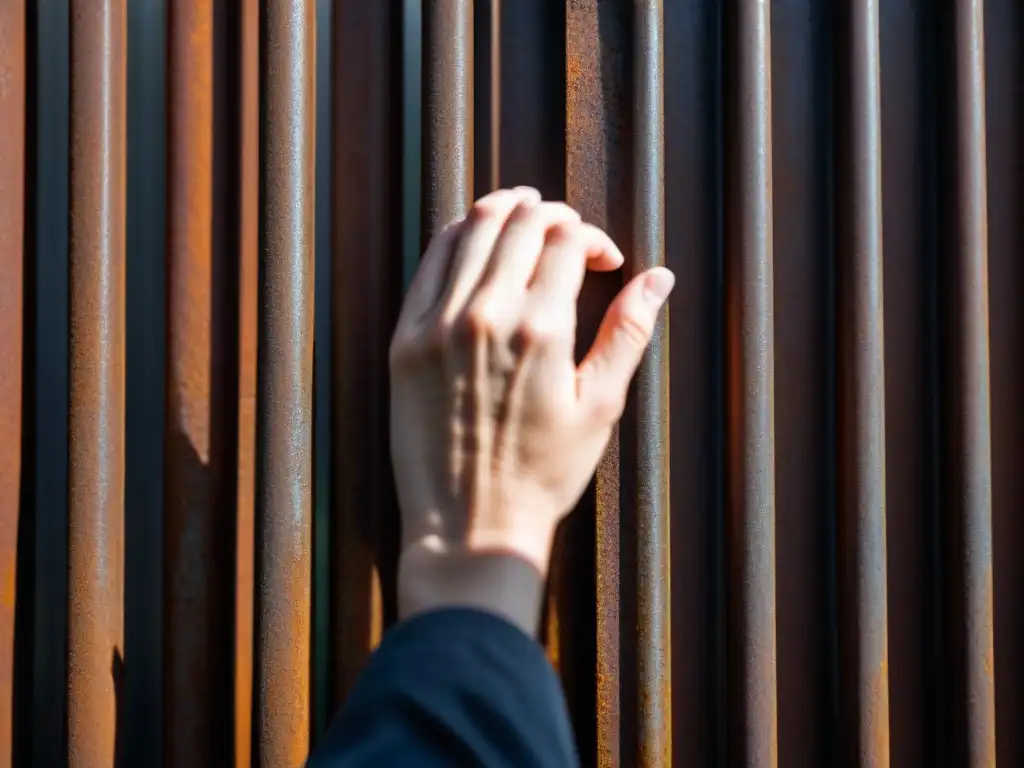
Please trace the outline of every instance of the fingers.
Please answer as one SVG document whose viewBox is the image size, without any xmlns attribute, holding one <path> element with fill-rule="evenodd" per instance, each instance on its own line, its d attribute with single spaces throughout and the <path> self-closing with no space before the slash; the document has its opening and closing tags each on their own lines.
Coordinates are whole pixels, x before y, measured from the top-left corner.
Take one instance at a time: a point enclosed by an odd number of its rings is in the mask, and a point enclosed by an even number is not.
<svg viewBox="0 0 1024 768">
<path fill-rule="evenodd" d="M 532 276 L 545 243 L 549 230 L 557 225 L 574 224 L 580 222 L 580 214 L 564 203 L 544 202 L 529 208 L 521 207 L 512 213 L 504 230 L 494 246 L 494 252 L 482 281 L 480 290 L 494 300 L 504 304 L 521 296 Z"/>
<path fill-rule="evenodd" d="M 674 274 L 662 267 L 657 267 L 638 275 L 623 288 L 609 307 L 603 319 L 594 344 L 577 370 L 577 378 L 580 403 L 586 411 L 602 421 L 614 422 L 621 416 L 629 384 L 652 337 L 661 309 L 675 283 Z"/>
<path fill-rule="evenodd" d="M 579 295 L 587 269 L 599 271 L 609 271 L 619 268 L 624 260 L 622 253 L 608 235 L 598 227 L 581 222 L 557 225 L 548 232 L 544 247 L 539 257 L 529 288 L 530 293 L 538 302 L 562 305 L 568 302 L 574 304 Z"/>
<path fill-rule="evenodd" d="M 540 203 L 540 193 L 535 189 L 527 187 L 518 187 L 510 190 L 499 190 L 479 199 L 470 211 L 463 225 L 463 231 L 453 255 L 448 284 L 444 296 L 440 299 L 442 316 L 449 322 L 462 311 L 486 270 L 497 242 L 514 211 L 528 209 Z"/>
</svg>

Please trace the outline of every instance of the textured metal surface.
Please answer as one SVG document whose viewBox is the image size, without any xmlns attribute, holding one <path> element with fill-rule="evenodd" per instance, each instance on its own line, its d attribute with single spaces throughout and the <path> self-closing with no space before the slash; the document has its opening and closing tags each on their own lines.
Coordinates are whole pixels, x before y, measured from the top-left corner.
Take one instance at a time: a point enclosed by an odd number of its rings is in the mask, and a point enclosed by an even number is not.
<svg viewBox="0 0 1024 768">
<path fill-rule="evenodd" d="M 4 117 L 0 124 L 0 764 L 11 765 L 13 760 L 14 675 L 16 574 L 20 491 L 22 408 L 22 313 L 25 174 L 26 64 L 26 10 L 24 0 L 13 0 L 0 7 L 0 95 L 0 112 Z"/>
<path fill-rule="evenodd" d="M 254 576 L 256 419 L 259 253 L 258 199 L 259 181 L 259 0 L 241 0 L 238 6 L 239 56 L 239 166 L 238 265 L 238 474 L 237 478 L 234 691 L 234 763 L 237 768 L 250 768 L 252 753 L 253 669 L 255 580 Z"/>
<path fill-rule="evenodd" d="M 668 311 L 666 307 L 634 381 L 637 412 L 635 434 L 630 436 L 636 447 L 635 488 L 637 600 L 637 765 L 652 768 L 671 764 L 672 760 L 669 565 L 670 540 L 669 517 L 669 360 Z M 633 273 L 664 263 L 665 234 L 664 39 L 664 12 L 662 0 L 647 0 L 634 3 L 633 76 L 633 198 L 634 232 L 631 265 Z"/>
<path fill-rule="evenodd" d="M 423 195 L 422 240 L 425 244 L 433 233 L 467 212 L 473 196 L 473 0 L 426 0 L 423 5 Z"/>
<path fill-rule="evenodd" d="M 386 623 L 394 622 L 399 516 L 393 486 L 388 439 L 389 400 L 386 355 L 401 295 L 401 231 L 391 223 L 401 204 L 401 153 L 400 70 L 401 7 L 393 0 L 371 4 L 348 0 L 334 5 L 333 31 L 332 268 L 332 523 L 330 550 L 331 578 L 331 711 L 342 704 Z"/>
<path fill-rule="evenodd" d="M 565 687 L 583 765 L 1020 764 L 1024 749 L 1021 477 L 1024 202 L 1024 11 L 1017 0 L 922 2 L 511 0 L 358 2 L 241 0 L 132 3 L 125 29 L 122 2 L 42 0 L 0 5 L 1 178 L 0 303 L 0 480 L 8 505 L 0 508 L 0 570 L 17 575 L 12 663 L 8 603 L 0 600 L 0 697 L 13 704 L 13 734 L 0 733 L 0 765 L 13 745 L 15 765 L 108 764 L 164 756 L 164 762 L 299 765 L 309 742 L 311 685 L 340 706 L 367 652 L 393 615 L 395 508 L 386 456 L 384 356 L 402 275 L 414 261 L 411 245 L 492 186 L 533 185 L 608 229 L 630 259 L 622 273 L 588 276 L 580 307 L 580 351 L 629 271 L 663 258 L 679 277 L 670 305 L 671 357 L 650 355 L 594 483 L 559 532 L 543 637 Z M 331 161 L 315 175 L 332 220 L 332 245 L 316 253 L 325 308 L 315 330 L 332 376 L 312 405 L 313 51 L 334 80 L 316 109 L 331 112 Z M 312 410 L 330 425 L 330 538 L 315 545 L 329 557 L 329 599 L 310 604 Z M 128 208 L 123 202 L 125 43 L 129 42 Z M 127 381 L 123 389 L 119 282 L 127 256 Z M 334 12 L 332 33 L 313 46 L 313 6 Z M 327 630 L 311 675 L 308 650 L 313 623 Z M 658 471 L 671 438 L 671 483 Z M 120 487 L 128 511 L 121 545 Z"/>
<path fill-rule="evenodd" d="M 776 616 L 774 376 L 771 35 L 770 4 L 751 0 L 734 0 L 724 11 L 726 41 L 724 67 L 727 90 L 725 100 L 724 228 L 727 398 L 726 403 L 726 466 L 727 654 L 729 666 L 728 764 L 772 767 L 778 764 Z"/>
<path fill-rule="evenodd" d="M 126 10 L 125 0 L 74 0 L 71 4 L 70 239 L 70 353 L 68 559 L 68 760 L 73 767 L 115 765 L 120 692 L 124 667 L 123 624 L 123 542 L 125 293 Z"/>
<path fill-rule="evenodd" d="M 885 392 L 883 288 L 880 66 L 877 1 L 862 0 L 838 9 L 833 27 L 838 36 L 835 72 L 837 157 L 835 181 L 835 275 L 837 339 L 836 361 L 836 499 L 839 687 L 841 740 L 837 752 L 854 765 L 885 765 L 889 763 L 889 701 L 885 525 Z"/>
<path fill-rule="evenodd" d="M 225 94 L 228 16 L 206 2 L 174 2 L 168 9 L 168 69 L 167 370 L 164 493 L 164 760 L 167 765 L 225 764 L 231 756 L 233 626 L 232 622 L 235 530 L 231 510 L 234 503 L 236 424 L 234 363 L 237 316 L 234 310 L 237 263 L 225 237 L 238 215 L 230 204 L 230 164 L 225 162 L 229 124 L 224 115 L 235 111 Z"/>
<path fill-rule="evenodd" d="M 983 3 L 979 0 L 955 0 L 947 22 L 950 81 L 945 93 L 950 99 L 949 137 L 945 148 L 950 168 L 943 207 L 943 241 L 948 247 L 948 269 L 940 300 L 948 301 L 946 313 L 948 389 L 945 406 L 948 428 L 945 456 L 946 528 L 949 636 L 946 646 L 948 669 L 952 671 L 949 689 L 951 706 L 948 716 L 951 758 L 962 765 L 992 766 L 996 765 L 995 670 L 993 626 L 992 479 L 989 349 L 989 298 L 985 99 L 985 59 Z"/>
<path fill-rule="evenodd" d="M 256 597 L 254 679 L 254 762 L 267 766 L 299 766 L 307 755 L 310 731 L 310 677 L 313 301 L 313 208 L 315 4 L 310 0 L 264 0 L 260 20 L 261 61 L 259 250 L 260 254 L 255 535 L 255 569 Z"/>
<path fill-rule="evenodd" d="M 613 766 L 632 762 L 637 744 L 632 738 L 637 712 L 631 705 L 630 693 L 635 691 L 635 644 L 622 642 L 622 627 L 636 625 L 635 602 L 622 598 L 635 588 L 635 538 L 630 520 L 622 522 L 621 485 L 622 434 L 627 435 L 625 450 L 629 456 L 629 423 L 616 430 L 597 470 L 594 486 L 565 525 L 562 555 L 551 578 L 572 584 L 560 587 L 559 619 L 561 674 L 568 693 L 581 759 L 587 765 Z M 629 72 L 632 10 L 629 4 L 574 0 L 566 5 L 566 199 L 590 222 L 605 228 L 626 254 L 632 251 L 633 227 L 631 187 L 632 171 L 630 115 L 632 104 Z M 605 309 L 623 283 L 621 273 L 589 275 L 580 301 L 578 355 L 590 345 Z M 577 575 L 586 569 L 594 572 L 594 581 Z M 588 667 L 593 652 L 597 680 Z M 583 554 L 592 550 L 593 563 Z M 627 423 L 636 411 L 627 411 Z M 596 623 L 587 616 L 596 611 Z M 592 729 L 596 710 L 596 734 Z"/>
</svg>

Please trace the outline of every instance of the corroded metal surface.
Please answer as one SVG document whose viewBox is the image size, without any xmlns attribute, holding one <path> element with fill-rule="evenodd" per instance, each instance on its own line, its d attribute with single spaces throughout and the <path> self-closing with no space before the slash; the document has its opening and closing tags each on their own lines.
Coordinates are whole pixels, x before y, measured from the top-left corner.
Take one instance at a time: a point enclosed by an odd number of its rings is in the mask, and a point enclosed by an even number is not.
<svg viewBox="0 0 1024 768">
<path fill-rule="evenodd" d="M 636 741 L 631 738 L 637 712 L 622 685 L 634 683 L 636 677 L 628 672 L 636 659 L 632 642 L 622 643 L 622 627 L 629 625 L 634 602 L 622 598 L 636 584 L 632 570 L 623 564 L 624 557 L 634 563 L 633 536 L 620 541 L 620 532 L 631 528 L 621 524 L 621 454 L 630 450 L 628 423 L 615 432 L 597 470 L 594 487 L 568 521 L 558 576 L 580 588 L 562 588 L 559 622 L 563 636 L 561 673 L 569 695 L 582 761 L 587 765 L 614 766 L 635 754 Z M 606 229 L 625 254 L 632 251 L 633 225 L 630 183 L 632 174 L 631 135 L 627 121 L 632 107 L 628 69 L 631 41 L 629 32 L 632 10 L 627 4 L 600 3 L 595 0 L 572 0 L 566 8 L 566 200 L 589 221 Z M 589 347 L 607 305 L 623 284 L 621 273 L 589 274 L 580 301 L 578 355 Z M 585 642 L 595 644 L 596 680 L 592 682 L 590 670 L 576 664 L 573 647 L 583 643 L 584 612 L 597 610 L 593 637 Z M 594 532 L 594 587 L 578 577 L 580 556 L 573 550 L 585 546 L 579 539 L 591 525 Z M 590 736 L 591 724 L 596 713 L 596 734 Z M 582 589 L 595 589 L 593 597 Z"/>
<path fill-rule="evenodd" d="M 672 764 L 670 627 L 669 432 L 669 356 L 668 311 L 666 307 L 634 381 L 637 412 L 635 433 L 629 437 L 635 442 L 636 466 L 627 470 L 635 473 L 634 510 L 636 530 L 637 608 L 636 638 L 637 650 L 637 765 L 650 768 Z M 662 0 L 646 0 L 634 3 L 633 74 L 633 251 L 630 264 L 633 274 L 665 262 L 664 13 Z"/>
<path fill-rule="evenodd" d="M 123 620 L 124 550 L 123 487 L 124 475 L 126 112 L 126 0 L 73 0 L 71 4 L 70 243 L 70 349 L 68 567 L 68 758 L 70 766 L 115 766 L 119 697 L 124 669 Z"/>
<path fill-rule="evenodd" d="M 885 514 L 885 372 L 884 361 L 880 66 L 877 1 L 861 0 L 836 11 L 834 28 L 841 37 L 834 66 L 836 97 L 837 167 L 835 191 L 837 326 L 837 537 L 839 654 L 839 754 L 861 765 L 889 764 L 889 702 Z"/>
<path fill-rule="evenodd" d="M 261 60 L 259 251 L 260 255 L 255 536 L 255 570 L 256 596 L 254 680 L 254 761 L 262 766 L 299 766 L 305 761 L 310 735 L 310 670 L 313 310 L 315 5 L 313 0 L 263 0 L 260 22 Z"/>
<path fill-rule="evenodd" d="M 169 765 L 225 764 L 230 758 L 232 694 L 234 523 L 229 511 L 234 502 L 236 426 L 234 355 L 237 320 L 235 310 L 236 260 L 224 237 L 237 215 L 228 203 L 225 112 L 234 112 L 226 95 L 227 14 L 215 14 L 213 4 L 197 1 L 172 3 L 168 10 L 168 62 L 167 387 L 164 489 L 164 761 Z"/>
<path fill-rule="evenodd" d="M 400 6 L 391 0 L 372 4 L 349 0 L 334 5 L 333 31 L 332 270 L 332 523 L 330 553 L 331 583 L 331 712 L 340 708 L 387 621 L 394 621 L 399 515 L 393 484 L 388 443 L 389 409 L 387 351 L 401 295 L 401 231 L 391 223 L 401 204 L 401 126 L 399 42 L 401 38 Z"/>
<path fill-rule="evenodd" d="M 256 417 L 259 253 L 258 202 L 259 178 L 259 0 L 242 0 L 238 6 L 239 106 L 239 166 L 238 266 L 238 421 L 237 468 L 234 693 L 234 763 L 237 768 L 250 768 L 252 747 L 254 612 L 254 592 Z"/>
<path fill-rule="evenodd" d="M 749 0 L 733 0 L 724 10 L 726 45 L 724 54 L 725 100 L 724 228 L 727 398 L 726 403 L 726 521 L 728 597 L 727 620 L 727 648 L 729 689 L 728 760 L 733 765 L 772 767 L 778 765 L 777 736 L 778 727 L 776 671 L 774 361 L 770 3 Z"/>
<path fill-rule="evenodd" d="M 950 170 L 944 209 L 944 240 L 949 246 L 949 270 L 942 297 L 947 302 L 948 362 L 948 442 L 946 448 L 947 516 L 945 532 L 947 546 L 949 634 L 946 647 L 951 674 L 950 744 L 953 761 L 976 768 L 996 765 L 995 691 L 996 677 L 993 638 L 992 483 L 989 348 L 989 300 L 985 96 L 985 59 L 983 3 L 979 0 L 956 0 L 949 9 L 950 103 L 949 139 L 946 149 Z"/>
<path fill-rule="evenodd" d="M 422 235 L 424 246 L 433 233 L 467 212 L 473 196 L 473 0 L 427 0 L 423 5 L 423 206 Z"/>
<path fill-rule="evenodd" d="M 0 7 L 0 113 L 4 116 L 0 123 L 0 764 L 12 765 L 14 701 L 14 642 L 22 415 L 22 369 L 23 245 L 25 218 L 25 140 L 26 8 L 23 0 L 11 0 Z"/>
</svg>

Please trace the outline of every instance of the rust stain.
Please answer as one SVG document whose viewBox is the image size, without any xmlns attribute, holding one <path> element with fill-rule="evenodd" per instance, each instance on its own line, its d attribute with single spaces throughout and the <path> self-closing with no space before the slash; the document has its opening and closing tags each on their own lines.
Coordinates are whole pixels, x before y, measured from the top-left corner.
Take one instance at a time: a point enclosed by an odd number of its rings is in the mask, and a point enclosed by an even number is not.
<svg viewBox="0 0 1024 768">
<path fill-rule="evenodd" d="M 22 416 L 22 310 L 24 217 L 26 24 L 24 0 L 9 0 L 0 6 L 0 113 L 4 116 L 0 123 L 0 282 L 0 765 L 12 765 L 14 695 L 14 628 Z"/>
<path fill-rule="evenodd" d="M 238 327 L 239 332 L 237 490 L 235 620 L 234 752 L 236 768 L 251 768 L 254 626 L 255 472 L 257 362 L 258 250 L 258 195 L 259 173 L 258 157 L 259 103 L 259 10 L 257 0 L 242 0 L 239 7 L 240 105 L 239 153 L 241 161 L 239 177 L 240 190 L 238 227 L 239 246 Z"/>
</svg>

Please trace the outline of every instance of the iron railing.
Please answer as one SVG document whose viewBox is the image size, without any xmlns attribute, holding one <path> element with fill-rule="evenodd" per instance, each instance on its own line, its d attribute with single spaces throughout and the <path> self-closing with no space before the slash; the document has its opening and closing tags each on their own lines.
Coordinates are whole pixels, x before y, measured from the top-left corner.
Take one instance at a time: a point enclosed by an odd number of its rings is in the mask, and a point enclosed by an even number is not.
<svg viewBox="0 0 1024 768">
<path fill-rule="evenodd" d="M 525 183 L 572 204 L 621 243 L 629 272 L 664 261 L 679 277 L 668 317 L 638 375 L 627 412 L 584 500 L 561 528 L 545 618 L 545 642 L 564 682 L 584 765 L 1024 765 L 1024 472 L 1023 342 L 1024 338 L 1024 7 L 1015 0 L 563 0 L 4 0 L 0 19 L 0 765 L 299 765 L 343 700 L 379 635 L 393 620 L 398 518 L 388 456 L 387 339 L 422 242 L 486 190 Z M 589 279 L 581 304 L 581 348 L 624 275 Z"/>
</svg>

